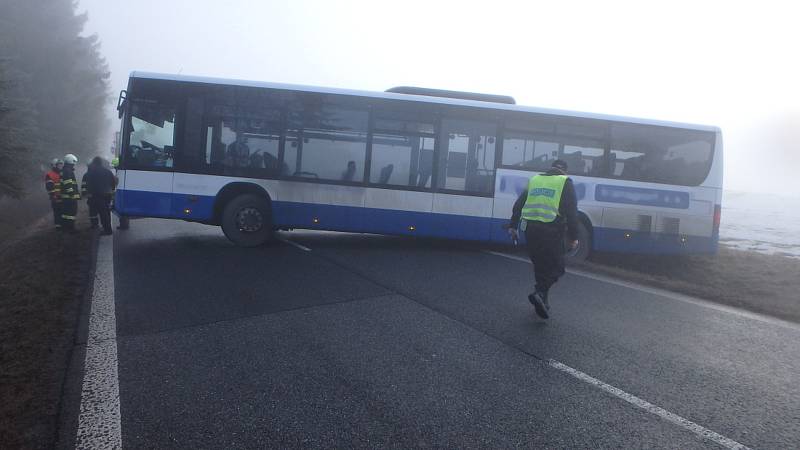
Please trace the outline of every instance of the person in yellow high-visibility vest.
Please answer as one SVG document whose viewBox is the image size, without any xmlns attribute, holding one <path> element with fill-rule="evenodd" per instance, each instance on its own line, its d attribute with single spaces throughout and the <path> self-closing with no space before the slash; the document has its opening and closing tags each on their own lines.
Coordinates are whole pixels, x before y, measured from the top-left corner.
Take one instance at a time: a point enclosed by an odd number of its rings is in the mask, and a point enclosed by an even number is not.
<svg viewBox="0 0 800 450">
<path fill-rule="evenodd" d="M 578 246 L 577 200 L 574 186 L 572 180 L 566 176 L 567 164 L 562 160 L 555 160 L 552 164 L 551 169 L 545 173 L 532 177 L 529 181 L 527 189 L 521 193 L 514 205 L 511 220 L 508 229 L 513 240 L 518 240 L 518 228 L 525 233 L 527 249 L 534 268 L 536 285 L 535 291 L 527 297 L 539 316 L 546 319 L 550 308 L 548 296 L 550 287 L 564 274 L 565 232 L 571 249 Z"/>
</svg>

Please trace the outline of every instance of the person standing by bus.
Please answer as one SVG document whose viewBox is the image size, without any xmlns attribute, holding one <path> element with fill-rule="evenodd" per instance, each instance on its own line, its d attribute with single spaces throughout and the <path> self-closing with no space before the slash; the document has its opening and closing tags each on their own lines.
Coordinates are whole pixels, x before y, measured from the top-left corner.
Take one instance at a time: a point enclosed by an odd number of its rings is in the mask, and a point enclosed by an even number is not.
<svg viewBox="0 0 800 450">
<path fill-rule="evenodd" d="M 71 153 L 64 156 L 64 164 L 61 175 L 60 187 L 60 191 L 62 202 L 62 225 L 65 230 L 75 231 L 75 222 L 78 206 L 78 201 L 81 197 L 79 187 L 74 172 L 74 168 L 78 161 L 77 157 Z"/>
<path fill-rule="evenodd" d="M 81 197 L 87 199 L 87 205 L 89 210 L 90 228 L 93 229 L 97 229 L 99 225 L 99 221 L 98 212 L 92 199 L 91 195 L 88 190 L 87 179 L 89 172 L 92 168 L 90 163 L 87 167 L 87 172 L 83 175 L 81 183 Z"/>
<path fill-rule="evenodd" d="M 89 166 L 89 169 L 85 177 L 86 183 L 86 190 L 89 196 L 90 209 L 94 211 L 98 216 L 103 228 L 101 235 L 111 235 L 112 231 L 110 215 L 110 207 L 112 196 L 114 192 L 116 184 L 116 179 L 113 173 L 108 169 L 104 167 L 103 160 L 100 156 L 94 158 Z"/>
<path fill-rule="evenodd" d="M 45 178 L 45 187 L 51 202 L 51 207 L 53 212 L 55 228 L 59 229 L 62 227 L 61 212 L 62 207 L 61 203 L 60 188 L 61 170 L 62 172 L 63 163 L 60 159 L 56 158 L 51 161 L 51 170 L 46 173 Z"/>
<path fill-rule="evenodd" d="M 527 297 L 535 308 L 536 314 L 543 318 L 548 319 L 549 301 L 548 296 L 550 287 L 565 273 L 564 266 L 564 237 L 565 230 L 570 243 L 570 250 L 578 246 L 577 200 L 574 186 L 572 180 L 566 176 L 567 164 L 562 160 L 555 160 L 552 164 L 551 169 L 545 173 L 532 177 L 529 181 L 527 189 L 521 193 L 514 205 L 508 231 L 514 241 L 518 239 L 518 227 L 525 233 L 527 249 L 534 267 L 535 277 L 535 291 Z"/>
</svg>

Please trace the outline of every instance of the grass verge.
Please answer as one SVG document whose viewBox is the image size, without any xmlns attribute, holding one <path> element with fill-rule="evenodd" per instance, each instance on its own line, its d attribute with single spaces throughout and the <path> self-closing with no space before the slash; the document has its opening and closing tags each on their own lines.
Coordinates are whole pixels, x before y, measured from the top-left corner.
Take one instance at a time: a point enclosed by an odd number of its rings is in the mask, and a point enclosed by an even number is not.
<svg viewBox="0 0 800 450">
<path fill-rule="evenodd" d="M 0 249 L 0 399 L 0 448 L 52 448 L 56 441 L 62 388 L 74 343 L 83 298 L 90 285 L 93 233 L 85 229 L 72 234 L 59 232 L 46 225 L 7 244 Z"/>
<path fill-rule="evenodd" d="M 800 260 L 777 255 L 768 255 L 750 251 L 720 247 L 718 255 L 665 256 L 655 256 L 620 254 L 594 254 L 590 261 L 575 266 L 578 268 L 636 282 L 779 318 L 800 323 Z"/>
</svg>

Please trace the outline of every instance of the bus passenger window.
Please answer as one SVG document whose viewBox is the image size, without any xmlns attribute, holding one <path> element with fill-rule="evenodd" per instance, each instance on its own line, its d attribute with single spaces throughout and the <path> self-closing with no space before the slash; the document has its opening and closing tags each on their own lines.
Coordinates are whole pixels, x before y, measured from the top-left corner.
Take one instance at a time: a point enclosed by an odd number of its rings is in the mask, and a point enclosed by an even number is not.
<svg viewBox="0 0 800 450">
<path fill-rule="evenodd" d="M 366 157 L 367 125 L 367 112 L 343 108 L 323 102 L 323 105 L 318 107 L 307 105 L 303 113 L 303 127 L 301 131 L 302 138 L 296 157 L 297 170 L 293 171 L 294 175 L 328 180 L 352 182 L 363 182 Z"/>
<path fill-rule="evenodd" d="M 369 183 L 381 185 L 404 186 L 415 188 L 430 188 L 431 184 L 435 139 L 433 135 L 433 125 L 413 120 L 396 120 L 376 118 L 372 140 L 372 159 Z"/>
<path fill-rule="evenodd" d="M 442 127 L 442 141 L 444 147 L 440 156 L 437 183 L 438 187 L 446 189 L 482 194 L 492 194 L 494 186 L 496 129 L 493 124 L 463 120 L 444 120 Z"/>
<path fill-rule="evenodd" d="M 688 186 L 699 185 L 706 177 L 710 169 L 713 152 L 714 136 L 713 132 L 680 129 L 668 127 L 625 124 L 614 124 L 611 128 L 611 154 L 614 159 L 613 165 L 610 166 L 612 177 L 658 183 L 684 185 Z"/>
<path fill-rule="evenodd" d="M 534 136 L 512 131 L 506 131 L 506 135 L 503 141 L 502 165 L 515 168 L 545 171 L 549 169 L 553 159 L 557 159 L 553 155 L 557 155 L 559 147 L 558 143 L 535 138 Z"/>
<path fill-rule="evenodd" d="M 567 162 L 568 166 L 568 172 L 571 175 L 586 176 L 598 176 L 602 174 L 604 170 L 604 150 L 601 145 L 593 146 L 564 145 L 563 153 L 561 158 Z"/>
<path fill-rule="evenodd" d="M 208 134 L 206 140 L 206 164 L 225 174 L 240 176 L 259 177 L 276 177 L 285 171 L 279 161 L 279 152 L 281 133 L 278 126 L 258 119 L 235 118 L 215 119 L 208 127 Z"/>
</svg>

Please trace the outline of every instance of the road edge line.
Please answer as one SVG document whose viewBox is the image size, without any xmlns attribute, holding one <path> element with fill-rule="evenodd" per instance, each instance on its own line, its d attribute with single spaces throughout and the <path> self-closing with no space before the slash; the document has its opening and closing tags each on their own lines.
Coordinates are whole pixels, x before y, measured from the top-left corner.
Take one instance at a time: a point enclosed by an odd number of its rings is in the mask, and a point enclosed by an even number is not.
<svg viewBox="0 0 800 450">
<path fill-rule="evenodd" d="M 118 363 L 114 290 L 113 237 L 100 237 L 96 262 L 85 361 L 78 424 L 75 447 L 79 449 L 122 448 L 122 437 L 118 369 Z"/>
<path fill-rule="evenodd" d="M 725 305 L 660 288 L 653 287 L 634 282 L 617 279 L 612 276 L 597 274 L 582 270 L 567 267 L 566 270 L 570 274 L 640 291 L 643 292 L 711 309 L 766 323 L 780 326 L 791 329 L 796 331 L 800 331 L 800 325 L 789 321 L 731 306 Z M 532 264 L 530 260 L 522 257 L 489 250 L 484 250 L 485 253 L 529 264 Z"/>
</svg>

